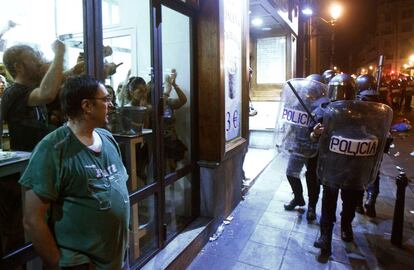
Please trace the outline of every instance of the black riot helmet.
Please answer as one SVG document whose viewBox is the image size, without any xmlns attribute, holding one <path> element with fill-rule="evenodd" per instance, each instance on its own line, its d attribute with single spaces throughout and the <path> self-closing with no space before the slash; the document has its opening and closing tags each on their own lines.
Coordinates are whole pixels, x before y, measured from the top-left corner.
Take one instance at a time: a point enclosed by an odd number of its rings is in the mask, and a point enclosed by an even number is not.
<svg viewBox="0 0 414 270">
<path fill-rule="evenodd" d="M 363 91 L 366 90 L 375 90 L 376 88 L 376 81 L 374 77 L 371 75 L 366 74 L 358 76 L 358 77 L 355 82 L 356 83 L 356 87 L 358 91 L 358 93 Z"/>
<path fill-rule="evenodd" d="M 333 70 L 327 69 L 329 70 L 324 71 L 322 75 L 322 77 L 324 81 L 325 84 L 328 84 L 330 81 L 336 74 Z"/>
<path fill-rule="evenodd" d="M 324 80 L 322 76 L 318 74 L 311 74 L 305 78 L 307 79 L 305 80 L 312 80 L 317 81 L 321 83 L 324 83 Z"/>
<path fill-rule="evenodd" d="M 330 100 L 330 101 L 343 100 L 352 100 L 354 99 L 356 94 L 354 80 L 350 75 L 342 73 L 344 74 L 339 74 L 332 78 L 329 83 L 328 86 L 328 96 Z"/>
</svg>

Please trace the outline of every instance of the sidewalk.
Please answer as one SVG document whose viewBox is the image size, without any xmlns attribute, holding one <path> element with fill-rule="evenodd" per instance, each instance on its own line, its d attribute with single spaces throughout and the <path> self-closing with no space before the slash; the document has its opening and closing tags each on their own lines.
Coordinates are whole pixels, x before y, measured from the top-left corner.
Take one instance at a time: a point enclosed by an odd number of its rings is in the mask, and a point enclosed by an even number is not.
<svg viewBox="0 0 414 270">
<path fill-rule="evenodd" d="M 316 223 L 308 224 L 305 215 L 306 207 L 297 211 L 288 212 L 283 210 L 283 204 L 291 200 L 291 190 L 284 173 L 286 166 L 286 160 L 281 156 L 277 156 L 258 178 L 246 197 L 233 212 L 233 218 L 230 224 L 226 225 L 222 234 L 217 240 L 208 243 L 194 260 L 188 269 L 308 269 L 414 269 L 414 191 L 409 186 L 406 191 L 404 234 L 403 248 L 399 249 L 391 245 L 390 241 L 396 189 L 395 177 L 398 173 L 395 168 L 396 164 L 405 167 L 408 176 L 412 177 L 414 168 L 414 158 L 408 154 L 414 150 L 414 141 L 413 130 L 398 137 L 395 141 L 395 145 L 390 154 L 385 156 L 383 162 L 381 170 L 381 191 L 377 201 L 377 217 L 373 219 L 366 216 L 357 215 L 353 222 L 355 239 L 353 243 L 345 243 L 340 238 L 340 226 L 337 222 L 334 229 L 333 246 L 333 254 L 327 264 L 319 264 L 314 257 L 319 253 L 319 249 L 313 247 L 313 243 L 318 236 L 320 226 Z M 338 203 L 337 220 L 340 221 L 341 202 L 339 198 Z M 317 212 L 319 220 L 321 204 L 319 200 Z M 307 185 L 302 180 L 305 190 Z M 395 156 L 397 152 L 401 153 Z"/>
</svg>

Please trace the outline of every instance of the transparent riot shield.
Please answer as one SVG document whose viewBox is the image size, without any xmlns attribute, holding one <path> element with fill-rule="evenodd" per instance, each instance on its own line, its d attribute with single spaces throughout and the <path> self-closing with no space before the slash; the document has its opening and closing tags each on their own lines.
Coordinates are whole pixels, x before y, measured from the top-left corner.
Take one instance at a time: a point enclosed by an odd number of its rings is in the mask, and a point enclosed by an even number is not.
<svg viewBox="0 0 414 270">
<path fill-rule="evenodd" d="M 277 150 L 288 155 L 294 155 L 306 158 L 314 157 L 317 153 L 317 143 L 310 141 L 310 134 L 312 127 L 316 124 L 309 115 L 292 90 L 286 82 L 282 90 L 281 100 L 277 117 L 275 132 L 275 142 Z M 311 112 L 317 108 L 321 103 L 328 102 L 327 95 L 327 87 L 326 85 L 316 81 L 296 78 L 289 81 L 309 111 Z"/>
<path fill-rule="evenodd" d="M 387 134 L 390 128 L 393 113 L 390 107 L 381 103 L 362 101 L 355 101 L 343 100 L 330 103 L 325 111 L 323 119 L 323 125 L 325 129 L 319 140 L 319 146 L 318 167 L 317 172 L 322 184 L 337 188 L 361 190 L 374 180 L 377 174 L 385 147 Z"/>
</svg>

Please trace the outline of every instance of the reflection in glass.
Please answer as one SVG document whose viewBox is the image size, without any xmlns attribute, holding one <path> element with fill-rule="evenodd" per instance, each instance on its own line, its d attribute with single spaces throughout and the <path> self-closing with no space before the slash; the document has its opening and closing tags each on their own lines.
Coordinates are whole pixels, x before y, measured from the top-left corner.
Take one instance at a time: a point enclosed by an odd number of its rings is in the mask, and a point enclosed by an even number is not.
<svg viewBox="0 0 414 270">
<path fill-rule="evenodd" d="M 113 133 L 120 144 L 124 162 L 130 176 L 129 191 L 133 192 L 154 182 L 153 150 L 152 113 L 152 100 L 153 84 L 152 80 L 151 33 L 151 27 L 150 0 L 133 1 L 121 0 L 114 1 L 104 0 L 102 4 L 103 14 L 103 39 L 104 49 L 110 52 L 104 57 L 105 73 L 105 86 L 114 89 L 115 108 L 110 112 L 108 129 Z"/>
<path fill-rule="evenodd" d="M 129 250 L 130 258 L 130 263 L 131 265 L 136 261 L 144 257 L 152 252 L 157 248 L 158 238 L 156 232 L 157 225 L 156 212 L 155 196 L 153 195 L 135 204 L 131 204 L 131 219 L 130 223 L 131 229 Z"/>
<path fill-rule="evenodd" d="M 192 216 L 191 209 L 191 190 L 192 184 L 190 175 L 187 175 L 170 185 L 165 188 L 165 222 L 167 225 L 167 239 L 171 238 L 175 234 L 179 231 L 190 221 Z"/>
<path fill-rule="evenodd" d="M 163 23 L 162 32 L 162 49 L 163 63 L 164 85 L 163 95 L 164 107 L 164 113 L 163 117 L 164 125 L 164 139 L 166 166 L 165 170 L 166 174 L 173 172 L 189 163 L 191 155 L 191 106 L 190 102 L 191 98 L 191 59 L 190 26 L 190 18 L 164 6 L 162 6 L 162 19 Z"/>
</svg>

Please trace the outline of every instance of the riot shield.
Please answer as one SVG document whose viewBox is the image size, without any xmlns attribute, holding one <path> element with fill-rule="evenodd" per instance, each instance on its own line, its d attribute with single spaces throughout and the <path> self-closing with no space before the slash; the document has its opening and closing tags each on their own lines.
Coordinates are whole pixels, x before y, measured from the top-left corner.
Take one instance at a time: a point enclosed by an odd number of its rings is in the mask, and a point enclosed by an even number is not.
<svg viewBox="0 0 414 270">
<path fill-rule="evenodd" d="M 309 136 L 313 126 L 316 124 L 308 114 L 291 89 L 286 82 L 282 90 L 281 100 L 277 117 L 275 132 L 275 142 L 277 150 L 288 155 L 294 155 L 306 158 L 314 157 L 317 153 L 317 142 L 311 142 Z M 309 111 L 315 110 L 321 103 L 328 102 L 327 95 L 327 86 L 317 81 L 296 78 L 289 81 Z"/>
<path fill-rule="evenodd" d="M 382 159 L 388 131 L 389 131 L 392 119 L 392 109 L 388 106 L 380 103 L 363 101 L 342 100 L 334 102 L 328 105 L 325 111 L 323 119 L 323 125 L 325 129 L 319 140 L 319 147 L 318 166 L 317 173 L 322 184 L 336 188 L 340 188 L 356 190 L 362 190 L 375 179 Z"/>
</svg>

